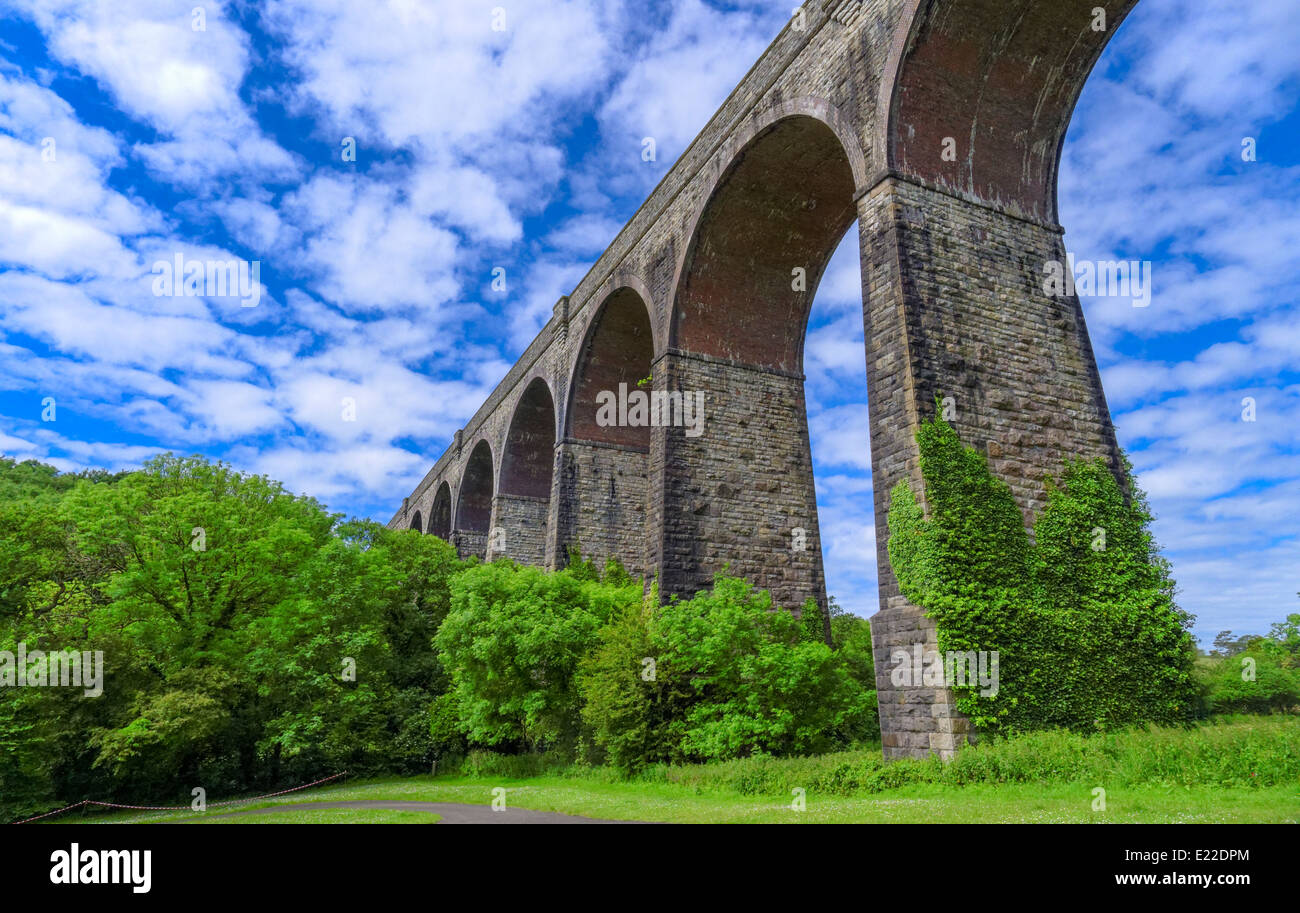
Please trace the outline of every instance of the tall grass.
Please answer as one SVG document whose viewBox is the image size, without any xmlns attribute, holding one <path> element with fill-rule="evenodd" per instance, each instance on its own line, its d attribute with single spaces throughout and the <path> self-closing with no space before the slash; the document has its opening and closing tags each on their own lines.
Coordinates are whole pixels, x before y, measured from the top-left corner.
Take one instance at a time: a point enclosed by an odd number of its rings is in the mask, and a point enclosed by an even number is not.
<svg viewBox="0 0 1300 913">
<path fill-rule="evenodd" d="M 1230 717 L 1192 727 L 1150 727 L 1087 736 L 1063 731 L 1047 731 L 994 740 L 962 749 L 951 762 L 938 759 L 883 761 L 878 753 L 862 751 L 792 759 L 751 759 L 715 764 L 652 768 L 642 777 L 701 789 L 725 788 L 749 795 L 787 795 L 794 786 L 831 794 L 877 792 L 910 784 L 929 783 L 959 787 L 969 784 L 1086 782 L 1096 785 L 1123 786 L 1145 785 L 1255 787 L 1300 783 L 1300 717 Z"/>
<path fill-rule="evenodd" d="M 874 793 L 913 784 L 938 784 L 957 787 L 973 784 L 1026 783 L 1083 783 L 1106 786 L 1206 786 L 1249 788 L 1291 784 L 1300 786 L 1300 718 L 1293 716 L 1220 717 L 1193 727 L 1154 727 L 1088 735 L 1059 731 L 1039 732 L 967 746 L 948 763 L 937 759 L 884 761 L 875 748 L 802 758 L 756 758 L 696 765 L 650 767 L 635 777 L 636 781 L 674 784 L 697 791 L 726 790 L 754 796 L 788 796 L 795 786 L 824 794 Z M 523 778 L 544 775 L 614 780 L 621 776 L 614 770 L 570 765 L 557 755 L 506 756 L 474 751 L 454 770 L 461 775 Z"/>
</svg>

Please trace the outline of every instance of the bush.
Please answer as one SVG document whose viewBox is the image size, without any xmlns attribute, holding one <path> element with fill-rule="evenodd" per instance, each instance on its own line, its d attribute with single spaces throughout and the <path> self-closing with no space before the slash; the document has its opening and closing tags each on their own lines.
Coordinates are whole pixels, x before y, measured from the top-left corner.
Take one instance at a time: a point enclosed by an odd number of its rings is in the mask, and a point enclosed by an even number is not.
<svg viewBox="0 0 1300 913">
<path fill-rule="evenodd" d="M 691 697 L 687 686 L 670 663 L 661 661 L 655 618 L 655 595 L 622 608 L 599 633 L 598 645 L 582 660 L 577 681 L 582 701 L 582 716 L 588 732 L 585 756 L 591 762 L 605 761 L 622 770 L 634 771 L 646 764 L 679 760 L 684 718 Z"/>
<path fill-rule="evenodd" d="M 1232 657 L 1209 660 L 1202 672 L 1207 708 L 1210 713 L 1267 713 L 1291 711 L 1300 706 L 1300 669 L 1288 666 L 1284 657 L 1262 646 L 1254 646 Z"/>
<path fill-rule="evenodd" d="M 612 764 L 630 771 L 658 761 L 715 760 L 761 755 L 784 755 L 822 751 L 843 746 L 846 733 L 870 732 L 876 697 L 850 674 L 844 659 L 820 640 L 821 627 L 786 611 L 774 610 L 769 595 L 740 580 L 718 574 L 712 590 L 654 609 L 652 601 L 621 613 L 601 634 L 600 645 L 582 667 L 583 713 L 593 741 Z"/>
<path fill-rule="evenodd" d="M 579 576 L 569 569 L 553 573 L 502 561 L 467 568 L 451 582 L 451 609 L 434 639 L 453 682 L 463 731 L 480 746 L 512 745 L 530 750 L 561 745 L 574 749 L 580 729 L 579 701 L 573 680 L 580 661 L 597 643 L 597 632 L 616 611 L 641 600 L 641 586 L 632 583 L 606 584 Z"/>
</svg>

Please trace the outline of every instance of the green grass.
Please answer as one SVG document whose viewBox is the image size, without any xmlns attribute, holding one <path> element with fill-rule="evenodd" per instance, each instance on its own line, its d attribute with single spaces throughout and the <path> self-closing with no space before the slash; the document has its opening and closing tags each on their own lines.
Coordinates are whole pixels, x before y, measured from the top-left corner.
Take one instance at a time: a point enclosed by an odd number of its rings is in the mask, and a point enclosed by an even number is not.
<svg viewBox="0 0 1300 913">
<path fill-rule="evenodd" d="M 861 750 L 807 758 L 762 758 L 710 764 L 650 768 L 631 780 L 610 769 L 563 766 L 554 757 L 475 754 L 444 775 L 355 782 L 313 790 L 248 807 L 281 807 L 304 801 L 367 799 L 491 803 L 493 787 L 505 787 L 510 806 L 609 819 L 679 822 L 811 823 L 816 822 L 996 823 L 1007 822 L 1251 822 L 1300 823 L 1300 720 L 1293 716 L 1245 717 L 1220 720 L 1190 728 L 1157 728 L 1088 736 L 1049 731 L 967 747 L 951 763 L 938 760 L 883 762 L 878 750 Z M 803 789 L 806 809 L 798 812 L 791 809 L 794 789 Z M 1094 810 L 1097 787 L 1105 790 L 1106 810 Z M 378 820 L 383 811 L 360 810 L 357 820 Z"/>
<path fill-rule="evenodd" d="M 427 812 L 380 809 L 355 809 L 337 808 L 315 809 L 296 809 L 288 808 L 282 811 L 243 815 L 216 816 L 200 819 L 200 823 L 209 824 L 430 824 L 440 821 L 440 815 Z"/>
<path fill-rule="evenodd" d="M 698 789 L 663 783 L 614 783 L 591 779 L 551 776 L 518 780 L 450 779 L 426 777 L 380 780 L 315 791 L 300 798 L 252 807 L 286 807 L 300 801 L 379 800 L 417 800 L 489 805 L 494 787 L 505 787 L 509 806 L 609 819 L 693 823 L 1163 823 L 1240 823 L 1249 822 L 1300 823 L 1300 786 L 1245 789 L 1154 787 L 1118 787 L 1107 790 L 1105 811 L 1094 811 L 1092 788 L 1084 784 L 981 784 L 959 788 L 933 784 L 912 785 L 869 796 L 848 796 L 807 791 L 805 811 L 791 810 L 792 797 L 746 796 L 724 788 Z M 428 815 L 377 810 L 329 810 L 349 812 L 346 821 L 387 823 L 393 815 Z M 229 823 L 273 823 L 258 816 L 224 819 Z M 310 821 L 327 810 L 302 810 L 302 822 Z"/>
<path fill-rule="evenodd" d="M 1255 788 L 1300 785 L 1300 718 L 1293 716 L 1245 716 L 1220 719 L 1193 727 L 1156 727 L 1090 735 L 1056 731 L 1029 733 L 1010 740 L 995 740 L 963 749 L 951 763 L 934 759 L 885 762 L 877 750 L 839 753 L 810 758 L 742 760 L 722 763 L 652 768 L 642 773 L 638 779 L 699 787 L 724 787 L 746 795 L 786 795 L 794 786 L 826 794 L 848 795 L 883 792 L 910 785 L 930 784 L 958 788 L 974 785 L 1076 783 L 1107 787 L 1164 787 Z"/>
</svg>

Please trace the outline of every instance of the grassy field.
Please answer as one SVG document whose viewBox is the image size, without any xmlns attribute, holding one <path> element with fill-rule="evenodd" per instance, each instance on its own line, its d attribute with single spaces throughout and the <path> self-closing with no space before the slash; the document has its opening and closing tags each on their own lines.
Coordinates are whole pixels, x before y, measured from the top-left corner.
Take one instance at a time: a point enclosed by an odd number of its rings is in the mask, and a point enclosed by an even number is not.
<svg viewBox="0 0 1300 913">
<path fill-rule="evenodd" d="M 869 796 L 805 794 L 805 811 L 793 811 L 791 798 L 746 796 L 727 789 L 698 790 L 670 784 L 636 782 L 614 783 L 571 777 L 542 777 L 517 780 L 418 777 L 380 780 L 305 792 L 291 800 L 248 806 L 286 808 L 286 814 L 206 819 L 203 823 L 428 823 L 434 816 L 422 813 L 369 809 L 335 809 L 291 811 L 296 802 L 365 799 L 437 801 L 489 806 L 495 787 L 505 787 L 507 805 L 607 819 L 688 823 L 1162 823 L 1300 823 L 1300 786 L 1244 789 L 1157 787 L 1130 787 L 1107 790 L 1105 811 L 1094 811 L 1092 789 L 1082 784 L 982 784 L 958 788 L 923 783 Z M 93 820 L 179 820 L 187 815 L 156 819 L 102 815 Z"/>
<path fill-rule="evenodd" d="M 433 813 L 382 809 L 294 809 L 290 807 L 282 811 L 260 813 L 249 815 L 216 816 L 205 819 L 202 823 L 217 824 L 425 824 L 437 823 L 439 816 Z"/>
<path fill-rule="evenodd" d="M 508 806 L 608 819 L 671 822 L 796 823 L 970 823 L 1247 822 L 1300 823 L 1300 718 L 1280 717 L 1238 717 L 1187 729 L 1155 729 L 1085 736 L 1063 733 L 1039 733 L 967 748 L 952 763 L 932 760 L 883 763 L 876 748 L 810 758 L 741 760 L 723 763 L 650 768 L 631 780 L 607 769 L 561 765 L 543 756 L 515 757 L 476 753 L 447 775 L 361 781 L 307 791 L 240 808 L 286 807 L 306 801 L 401 800 L 449 802 L 489 806 L 495 788 L 504 788 Z M 360 809 L 336 815 L 304 810 L 297 813 L 302 823 L 397 821 L 415 813 Z M 138 816 L 112 815 L 91 820 L 143 820 Z M 795 810 L 796 790 L 802 791 L 803 810 Z M 256 820 L 252 817 L 229 819 L 230 823 Z M 190 816 L 178 813 L 158 821 Z"/>
</svg>

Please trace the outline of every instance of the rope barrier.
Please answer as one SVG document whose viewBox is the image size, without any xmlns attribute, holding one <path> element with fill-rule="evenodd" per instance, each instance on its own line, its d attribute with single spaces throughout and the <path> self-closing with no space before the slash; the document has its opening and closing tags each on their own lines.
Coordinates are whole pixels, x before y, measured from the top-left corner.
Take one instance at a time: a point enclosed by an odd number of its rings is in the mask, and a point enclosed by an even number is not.
<svg viewBox="0 0 1300 913">
<path fill-rule="evenodd" d="M 192 805 L 170 806 L 146 806 L 121 804 L 87 799 L 71 805 L 13 823 L 23 824 L 49 817 L 87 805 L 134 810 L 165 811 L 194 811 Z M 323 784 L 347 775 L 347 770 L 338 774 L 309 783 L 272 793 L 244 799 L 232 800 L 206 804 L 205 809 L 222 807 L 249 803 L 280 796 Z"/>
</svg>

